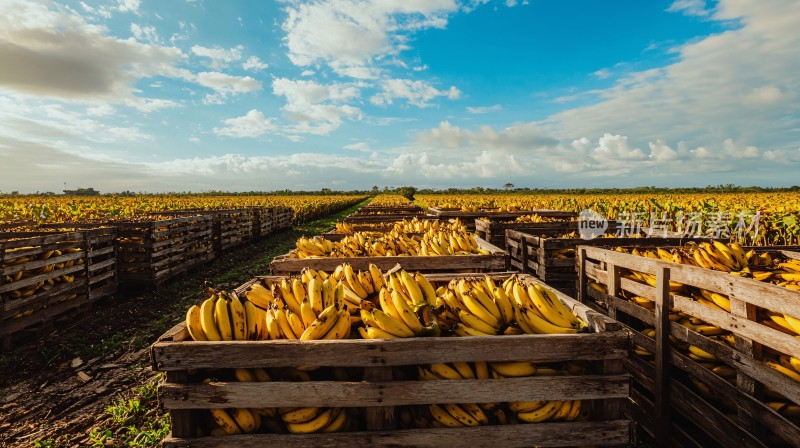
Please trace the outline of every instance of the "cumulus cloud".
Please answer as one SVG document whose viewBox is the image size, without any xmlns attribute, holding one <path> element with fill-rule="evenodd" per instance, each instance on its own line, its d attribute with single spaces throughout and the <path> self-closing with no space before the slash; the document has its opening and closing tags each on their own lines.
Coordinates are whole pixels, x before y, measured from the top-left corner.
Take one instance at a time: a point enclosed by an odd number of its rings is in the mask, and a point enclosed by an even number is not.
<svg viewBox="0 0 800 448">
<path fill-rule="evenodd" d="M 240 138 L 245 137 L 253 138 L 258 137 L 277 128 L 275 124 L 261 112 L 255 109 L 251 109 L 246 115 L 240 117 L 225 119 L 224 122 L 225 126 L 221 128 L 214 128 L 213 132 L 219 136 L 234 137 Z"/>
<path fill-rule="evenodd" d="M 192 53 L 198 56 L 210 59 L 208 66 L 214 69 L 219 69 L 226 66 L 232 62 L 240 60 L 242 57 L 242 51 L 244 47 L 240 45 L 234 48 L 226 49 L 218 46 L 209 48 L 197 45 L 191 47 Z"/>
<path fill-rule="evenodd" d="M 688 16 L 697 16 L 701 17 L 708 16 L 709 12 L 706 8 L 706 0 L 675 0 L 667 9 L 668 12 L 680 12 Z"/>
<path fill-rule="evenodd" d="M 286 104 L 282 109 L 293 124 L 287 129 L 292 133 L 306 133 L 322 135 L 327 135 L 339 127 L 344 119 L 359 120 L 363 117 L 361 110 L 346 103 L 359 96 L 360 90 L 355 85 L 338 83 L 324 84 L 306 80 L 292 80 L 285 78 L 275 78 L 273 82 L 273 94 L 286 98 Z"/>
<path fill-rule="evenodd" d="M 131 23 L 130 28 L 131 32 L 135 39 L 139 41 L 143 41 L 156 44 L 160 42 L 160 38 L 155 27 L 153 26 L 140 25 L 135 23 Z"/>
<path fill-rule="evenodd" d="M 291 2 L 286 8 L 287 17 L 281 26 L 286 33 L 285 41 L 289 58 L 293 64 L 304 67 L 319 64 L 327 64 L 336 72 L 346 76 L 361 78 L 374 75 L 374 70 L 363 70 L 379 59 L 396 54 L 406 48 L 407 32 L 430 28 L 443 28 L 447 21 L 447 14 L 457 11 L 459 6 L 453 0 L 320 0 L 307 3 Z"/>
<path fill-rule="evenodd" d="M 470 107 L 466 107 L 467 112 L 471 114 L 484 114 L 501 110 L 502 106 L 499 104 L 494 104 L 496 105 L 488 106 Z"/>
<path fill-rule="evenodd" d="M 230 75 L 220 72 L 202 72 L 193 77 L 194 81 L 200 85 L 214 90 L 215 94 L 209 94 L 204 97 L 203 102 L 207 104 L 222 104 L 228 96 L 258 91 L 262 89 L 262 83 L 254 78 L 247 76 L 243 77 Z"/>
<path fill-rule="evenodd" d="M 251 56 L 242 64 L 242 68 L 249 71 L 260 71 L 265 69 L 270 66 L 266 63 L 262 62 L 257 56 Z"/>
<path fill-rule="evenodd" d="M 134 96 L 133 84 L 137 79 L 154 76 L 181 77 L 187 73 L 176 68 L 175 64 L 184 56 L 179 49 L 120 39 L 108 36 L 104 27 L 88 23 L 73 10 L 55 11 L 48 9 L 45 3 L 11 0 L 0 3 L 0 60 L 15 62 L 0 69 L 0 87 L 40 96 L 51 96 L 72 99 L 109 98 L 125 99 Z"/>
<path fill-rule="evenodd" d="M 454 86 L 446 90 L 438 90 L 426 81 L 405 79 L 385 79 L 380 82 L 381 91 L 370 98 L 370 102 L 375 105 L 382 105 L 393 104 L 394 100 L 399 99 L 405 100 L 409 104 L 422 108 L 430 106 L 430 101 L 438 97 L 445 97 L 452 100 L 458 99 L 461 95 L 461 91 Z"/>
</svg>

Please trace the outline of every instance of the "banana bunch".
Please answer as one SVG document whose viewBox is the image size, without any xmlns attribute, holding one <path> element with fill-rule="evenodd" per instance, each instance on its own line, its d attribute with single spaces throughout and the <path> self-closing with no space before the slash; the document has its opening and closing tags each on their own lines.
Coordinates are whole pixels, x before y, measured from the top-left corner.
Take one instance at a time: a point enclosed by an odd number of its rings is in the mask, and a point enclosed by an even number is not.
<svg viewBox="0 0 800 448">
<path fill-rule="evenodd" d="M 503 283 L 503 288 L 508 296 L 515 302 L 514 313 L 516 324 L 525 334 L 564 334 L 581 332 L 588 330 L 588 324 L 576 316 L 567 308 L 550 288 L 535 283 L 527 285 L 516 276 L 512 276 Z"/>
<path fill-rule="evenodd" d="M 455 333 L 461 336 L 484 336 L 502 334 L 521 334 L 511 325 L 515 322 L 514 304 L 504 288 L 496 285 L 493 279 L 487 275 L 482 279 L 474 278 L 470 279 L 464 278 L 452 280 L 442 294 L 441 299 L 445 306 L 442 318 Z"/>
<path fill-rule="evenodd" d="M 537 423 L 547 421 L 571 421 L 588 418 L 588 409 L 584 408 L 580 400 L 561 401 L 522 401 L 506 403 L 460 404 L 434 404 L 427 407 L 432 420 L 429 426 L 438 427 L 464 427 L 497 424 Z M 553 375 L 570 373 L 577 374 L 587 372 L 582 366 L 568 364 L 561 370 L 552 367 L 542 366 L 538 367 L 529 362 L 517 361 L 515 362 L 479 362 L 471 363 L 461 362 L 432 364 L 418 367 L 418 378 L 424 381 L 472 379 L 493 379 Z M 423 417 L 421 426 L 428 426 Z M 419 418 L 415 423 L 420 426 Z"/>
<path fill-rule="evenodd" d="M 421 336 L 438 336 L 441 331 L 437 320 L 433 312 L 433 306 L 437 301 L 436 292 L 431 284 L 425 277 L 418 273 L 413 275 L 403 270 L 398 270 L 387 277 L 385 285 L 380 287 L 375 304 L 366 300 L 361 302 L 360 316 L 364 326 L 358 329 L 363 338 L 367 339 L 390 338 L 399 338 Z"/>
<path fill-rule="evenodd" d="M 223 291 L 213 295 L 200 304 L 191 306 L 187 312 L 185 321 L 187 329 L 193 340 L 200 341 L 262 340 L 268 338 L 266 326 L 266 311 L 253 305 L 250 301 L 241 301 L 234 295 L 232 296 Z"/>
<path fill-rule="evenodd" d="M 405 220 L 394 223 L 393 231 L 401 233 L 423 233 L 431 231 L 438 232 L 438 231 L 451 232 L 466 233 L 467 229 L 465 224 L 457 218 L 452 222 L 433 220 L 421 220 L 415 217 L 410 220 Z"/>
<path fill-rule="evenodd" d="M 329 433 L 342 431 L 351 423 L 345 410 L 340 408 L 301 407 L 299 408 L 271 408 L 249 409 L 242 408 L 228 409 L 211 409 L 210 412 L 215 426 L 211 431 L 211 435 L 225 435 L 260 432 L 301 434 L 318 433 Z M 269 374 L 263 369 L 247 369 L 239 368 L 234 370 L 235 380 L 242 382 L 262 382 L 273 381 Z M 288 379 L 294 381 L 312 381 L 307 373 L 291 369 L 284 369 L 283 374 Z"/>
<path fill-rule="evenodd" d="M 304 298 L 300 305 L 300 313 L 295 313 L 291 309 L 274 307 L 266 312 L 266 327 L 269 339 L 290 339 L 307 340 L 330 339 L 345 339 L 349 337 L 351 327 L 350 314 L 344 302 L 344 286 L 340 283 L 330 295 L 324 296 L 321 289 L 311 289 L 309 298 Z"/>
<path fill-rule="evenodd" d="M 0 272 L 7 272 L 2 278 L 5 284 L 11 284 L 15 282 L 44 274 L 84 263 L 82 258 L 74 259 L 46 265 L 31 269 L 22 269 L 21 266 L 29 262 L 46 260 L 66 254 L 82 252 L 82 248 L 70 247 L 57 250 L 47 250 L 39 254 L 16 256 L 42 249 L 39 247 L 25 246 L 27 247 L 8 248 L 3 251 L 3 261 L 0 265 Z M 73 283 L 76 277 L 76 273 L 50 277 L 30 285 L 11 290 L 0 295 L 0 298 L 6 298 L 12 300 L 30 297 L 60 283 Z M 36 310 L 30 309 L 11 317 L 15 318 L 30 314 Z M 69 300 L 68 296 L 59 301 Z"/>
<path fill-rule="evenodd" d="M 762 320 L 761 323 L 793 336 L 800 337 L 800 320 L 789 315 L 771 312 L 767 312 L 769 320 Z"/>
<path fill-rule="evenodd" d="M 372 263 L 368 266 L 368 271 L 355 271 L 350 263 L 344 263 L 336 268 L 330 276 L 331 280 L 343 285 L 344 291 L 344 296 L 349 308 L 352 312 L 357 314 L 363 300 L 369 300 L 374 301 L 381 288 L 385 284 L 382 271 L 376 265 Z"/>
<path fill-rule="evenodd" d="M 306 237 L 300 237 L 296 243 L 296 251 L 293 252 L 300 258 L 330 257 L 334 247 L 334 243 L 331 241 L 321 237 L 308 238 Z"/>
<path fill-rule="evenodd" d="M 548 217 L 544 217 L 538 214 L 532 214 L 528 215 L 518 216 L 513 222 L 520 223 L 533 223 L 552 222 L 556 222 L 565 221 L 564 219 L 558 218 Z M 576 219 L 570 219 L 573 221 Z"/>
<path fill-rule="evenodd" d="M 425 256 L 448 255 L 489 254 L 488 251 L 479 248 L 476 241 L 472 235 L 465 232 L 449 232 L 430 230 L 424 234 L 420 243 L 420 249 L 419 254 Z"/>
</svg>

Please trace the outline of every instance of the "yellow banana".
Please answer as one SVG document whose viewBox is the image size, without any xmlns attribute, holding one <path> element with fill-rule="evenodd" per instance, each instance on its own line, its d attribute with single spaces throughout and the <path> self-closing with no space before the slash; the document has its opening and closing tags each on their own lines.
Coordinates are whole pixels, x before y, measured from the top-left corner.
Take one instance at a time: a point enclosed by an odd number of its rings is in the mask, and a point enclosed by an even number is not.
<svg viewBox="0 0 800 448">
<path fill-rule="evenodd" d="M 307 329 L 312 325 L 317 318 L 317 315 L 314 311 L 310 301 L 307 299 L 300 304 L 300 316 L 303 323 L 303 326 Z"/>
<path fill-rule="evenodd" d="M 504 324 L 508 325 L 512 322 L 514 318 L 513 305 L 511 300 L 502 288 L 498 287 L 494 287 L 492 294 L 500 312 Z M 487 281 L 491 281 L 491 277 L 486 276 Z"/>
<path fill-rule="evenodd" d="M 226 433 L 230 435 L 237 434 L 241 434 L 242 430 L 238 426 L 233 418 L 223 409 L 210 409 L 210 412 L 214 420 Z"/>
<path fill-rule="evenodd" d="M 185 322 L 186 320 L 186 327 L 193 340 L 198 341 L 206 341 L 208 340 L 203 332 L 201 320 L 201 307 L 196 304 L 191 306 L 187 312 Z"/>
<path fill-rule="evenodd" d="M 319 280 L 315 277 L 311 278 L 308 284 L 308 299 L 313 310 L 317 315 L 322 312 L 323 308 L 322 283 L 318 281 Z"/>
<path fill-rule="evenodd" d="M 399 273 L 400 279 L 403 285 L 408 292 L 410 298 L 413 304 L 419 304 L 426 303 L 426 299 L 420 287 L 412 275 L 402 269 Z"/>
<path fill-rule="evenodd" d="M 436 291 L 431 283 L 425 278 L 426 277 L 418 272 L 414 274 L 414 279 L 420 287 L 427 303 L 432 306 L 437 306 L 437 295 Z"/>
<path fill-rule="evenodd" d="M 257 378 L 251 370 L 242 368 L 234 368 L 234 374 L 238 382 L 256 382 Z"/>
<path fill-rule="evenodd" d="M 344 427 L 347 421 L 347 415 L 346 411 L 342 408 L 337 408 L 334 410 L 334 414 L 329 424 L 318 432 L 325 433 L 329 433 L 341 431 Z"/>
<path fill-rule="evenodd" d="M 800 381 L 800 373 L 793 370 L 785 367 L 780 364 L 773 361 L 765 361 L 765 364 L 775 370 L 795 380 L 796 381 Z"/>
<path fill-rule="evenodd" d="M 394 307 L 400 316 L 402 320 L 414 333 L 418 335 L 424 332 L 423 326 L 419 321 L 413 309 L 406 300 L 402 298 L 396 290 L 392 290 L 390 294 Z"/>
<path fill-rule="evenodd" d="M 529 309 L 524 309 L 520 311 L 521 316 L 525 319 L 527 324 L 534 334 L 573 334 L 578 332 L 577 329 L 570 327 L 563 327 L 555 325 L 537 315 Z"/>
<path fill-rule="evenodd" d="M 497 333 L 485 333 L 463 324 L 459 323 L 452 327 L 453 332 L 460 336 L 493 336 Z"/>
<path fill-rule="evenodd" d="M 411 337 L 415 336 L 414 332 L 401 320 L 397 320 L 377 308 L 372 310 L 373 317 L 379 328 L 389 333 L 398 337 Z"/>
<path fill-rule="evenodd" d="M 491 312 L 476 298 L 469 294 L 463 294 L 462 299 L 468 311 L 478 317 L 485 322 L 495 328 L 499 329 L 500 325 L 499 319 Z"/>
<path fill-rule="evenodd" d="M 495 371 L 504 377 L 526 377 L 536 374 L 537 368 L 529 362 L 519 361 L 515 362 L 493 362 L 489 363 L 490 367 Z"/>
<path fill-rule="evenodd" d="M 463 324 L 474 329 L 483 333 L 492 334 L 497 334 L 499 329 L 490 325 L 483 320 L 465 310 L 459 310 L 458 313 L 459 318 Z"/>
<path fill-rule="evenodd" d="M 800 319 L 794 317 L 787 314 L 784 314 L 783 316 L 786 322 L 793 331 L 799 335 L 800 335 Z"/>
<path fill-rule="evenodd" d="M 309 421 L 301 423 L 287 423 L 286 426 L 290 433 L 297 434 L 306 434 L 318 432 L 330 423 L 332 419 L 332 409 L 327 409 L 316 417 Z"/>
<path fill-rule="evenodd" d="M 234 340 L 234 334 L 231 322 L 230 313 L 227 301 L 220 297 L 215 304 L 215 316 L 216 326 L 218 327 L 221 338 L 225 341 L 229 341 Z"/>
<path fill-rule="evenodd" d="M 377 327 L 359 327 L 358 330 L 361 335 L 363 339 L 389 339 L 396 338 L 398 337 L 385 331 Z"/>
<path fill-rule="evenodd" d="M 444 409 L 435 404 L 429 405 L 430 412 L 434 419 L 438 422 L 447 427 L 456 428 L 465 426 L 461 422 L 454 417 Z"/>
<path fill-rule="evenodd" d="M 248 325 L 246 319 L 246 312 L 242 303 L 234 295 L 229 303 L 230 316 L 231 318 L 234 340 L 248 340 Z"/>
<path fill-rule="evenodd" d="M 247 326 L 246 335 L 246 340 L 253 340 L 260 339 L 261 330 L 265 324 L 265 320 L 260 319 L 261 315 L 252 302 L 246 301 L 243 304 L 245 311 L 245 318 Z M 259 312 L 263 313 L 264 309 Z"/>
<path fill-rule="evenodd" d="M 287 319 L 292 328 L 294 334 L 298 336 L 302 335 L 305 330 L 302 320 L 300 316 L 290 311 L 287 311 L 286 314 Z"/>
<path fill-rule="evenodd" d="M 544 406 L 549 401 L 520 401 L 516 402 L 509 402 L 508 407 L 511 411 L 516 412 L 532 412 Z"/>
<path fill-rule="evenodd" d="M 567 328 L 572 327 L 571 322 L 558 313 L 549 300 L 545 299 L 541 291 L 533 285 L 529 285 L 527 289 L 528 295 L 531 299 L 533 303 L 545 319 L 554 325 Z"/>
<path fill-rule="evenodd" d="M 259 283 L 254 283 L 250 288 L 245 294 L 246 299 L 255 305 L 259 307 L 264 309 L 268 309 L 271 305 L 272 301 L 272 293 Z"/>
<path fill-rule="evenodd" d="M 540 408 L 530 412 L 523 412 L 517 413 L 517 417 L 521 420 L 528 423 L 536 423 L 546 421 L 552 418 L 558 411 L 562 403 L 561 401 L 549 401 L 548 403 Z"/>
<path fill-rule="evenodd" d="M 320 339 L 333 327 L 337 320 L 337 315 L 338 311 L 334 305 L 332 305 L 322 311 L 312 324 L 307 327 L 301 334 L 299 338 L 301 340 L 309 340 Z M 348 325 L 349 323 L 349 316 L 348 318 Z"/>
<path fill-rule="evenodd" d="M 299 336 L 295 334 L 291 324 L 289 323 L 287 315 L 288 310 L 275 309 L 277 310 L 273 310 L 275 318 L 275 320 L 280 328 L 282 334 L 288 339 L 298 339 Z"/>
<path fill-rule="evenodd" d="M 452 365 L 458 372 L 461 377 L 465 379 L 476 379 L 475 374 L 469 364 L 465 362 L 453 362 Z"/>
<path fill-rule="evenodd" d="M 248 409 L 244 408 L 236 408 L 231 411 L 231 415 L 236 422 L 237 426 L 245 433 L 251 433 L 257 429 L 255 416 Z"/>
<path fill-rule="evenodd" d="M 350 320 L 350 314 L 345 310 L 343 309 L 337 313 L 336 321 L 333 326 L 321 339 L 337 339 L 335 340 L 345 339 L 349 336 L 351 327 Z"/>
<path fill-rule="evenodd" d="M 220 334 L 214 318 L 215 302 L 218 296 L 214 295 L 202 303 L 201 308 L 201 327 L 207 340 L 212 341 L 219 341 L 223 339 Z"/>
<path fill-rule="evenodd" d="M 361 299 L 365 299 L 369 296 L 366 291 L 361 284 L 354 271 L 350 264 L 345 264 L 344 271 L 346 280 L 351 290 L 357 294 Z"/>
<path fill-rule="evenodd" d="M 472 415 L 456 404 L 445 404 L 441 406 L 443 406 L 445 410 L 457 420 L 465 426 L 471 426 L 469 427 L 479 426 L 479 423 Z"/>
<path fill-rule="evenodd" d="M 373 289 L 376 291 L 380 291 L 380 289 L 385 283 L 383 279 L 383 275 L 381 271 L 374 263 L 369 263 L 369 271 L 373 284 Z"/>
<path fill-rule="evenodd" d="M 281 420 L 287 423 L 303 423 L 311 420 L 318 416 L 322 411 L 322 409 L 318 407 L 303 407 L 301 408 L 297 408 L 279 409 Z"/>
<path fill-rule="evenodd" d="M 459 380 L 464 378 L 455 367 L 449 365 L 444 363 L 434 363 L 429 366 L 428 370 L 438 377 L 442 379 L 451 380 Z"/>
</svg>

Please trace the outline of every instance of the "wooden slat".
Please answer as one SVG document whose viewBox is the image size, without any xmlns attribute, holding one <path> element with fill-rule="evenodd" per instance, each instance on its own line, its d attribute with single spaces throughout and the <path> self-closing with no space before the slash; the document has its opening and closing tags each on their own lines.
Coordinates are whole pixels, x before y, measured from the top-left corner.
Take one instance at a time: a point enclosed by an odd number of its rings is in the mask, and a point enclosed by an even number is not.
<svg viewBox="0 0 800 448">
<path fill-rule="evenodd" d="M 304 448 L 382 448 L 415 447 L 438 448 L 468 444 L 471 448 L 526 447 L 534 446 L 545 447 L 563 447 L 589 444 L 597 446 L 627 445 L 629 438 L 629 424 L 627 419 L 607 422 L 579 422 L 547 423 L 461 428 L 445 428 L 301 435 L 275 435 L 265 434 L 194 438 L 169 437 L 163 442 L 167 446 L 206 448 L 238 447 L 243 448 L 262 448 L 266 446 Z"/>
<path fill-rule="evenodd" d="M 376 407 L 440 403 L 443 397 L 454 403 L 473 403 L 548 400 L 571 400 L 625 398 L 629 392 L 629 377 L 625 374 L 609 375 L 549 376 L 479 380 L 350 382 L 315 381 L 311 382 L 245 382 L 185 384 L 166 383 L 161 386 L 161 400 L 166 409 L 252 408 L 321 406 L 330 407 Z"/>
<path fill-rule="evenodd" d="M 537 362 L 555 362 L 571 360 L 590 360 L 619 359 L 627 354 L 628 336 L 623 332 L 589 334 L 504 336 L 476 341 L 475 337 L 443 338 L 418 338 L 383 340 L 297 341 L 290 340 L 203 342 L 188 341 L 174 342 L 158 342 L 152 347 L 159 371 L 209 368 L 262 367 L 279 367 L 306 364 L 328 366 L 381 366 L 426 364 L 430 363 L 463 361 L 467 362 L 531 360 Z"/>
</svg>

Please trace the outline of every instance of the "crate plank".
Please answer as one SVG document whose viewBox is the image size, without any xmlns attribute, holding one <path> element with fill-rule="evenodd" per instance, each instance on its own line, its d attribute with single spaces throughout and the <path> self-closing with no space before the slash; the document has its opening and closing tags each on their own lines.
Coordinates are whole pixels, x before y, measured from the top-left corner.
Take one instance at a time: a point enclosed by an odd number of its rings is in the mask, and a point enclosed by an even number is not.
<svg viewBox="0 0 800 448">
<path fill-rule="evenodd" d="M 587 442 L 597 446 L 626 445 L 629 439 L 627 419 L 607 422 L 590 422 L 546 423 L 465 428 L 444 428 L 300 435 L 283 435 L 263 434 L 191 438 L 169 437 L 163 442 L 167 446 L 209 448 L 218 448 L 234 446 L 242 448 L 261 448 L 265 446 L 290 446 L 296 448 L 312 448 L 323 447 L 333 448 L 384 447 L 388 448 L 407 447 L 421 447 L 439 448 L 445 446 L 460 446 L 467 442 L 473 448 L 522 447 L 536 446 L 547 447 L 563 447 L 581 445 Z"/>
</svg>

